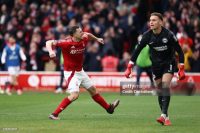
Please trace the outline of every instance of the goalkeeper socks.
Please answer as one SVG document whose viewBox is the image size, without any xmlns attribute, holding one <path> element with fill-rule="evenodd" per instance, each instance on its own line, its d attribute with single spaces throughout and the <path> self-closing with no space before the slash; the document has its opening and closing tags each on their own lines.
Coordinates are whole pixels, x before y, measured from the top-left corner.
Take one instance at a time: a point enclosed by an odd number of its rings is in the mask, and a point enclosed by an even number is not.
<svg viewBox="0 0 200 133">
<path fill-rule="evenodd" d="M 103 108 L 107 110 L 110 106 L 104 99 L 100 94 L 94 94 L 96 95 L 92 96 L 93 100 L 103 107 Z"/>
<path fill-rule="evenodd" d="M 58 116 L 60 112 L 61 113 L 71 102 L 68 98 L 64 98 L 57 108 L 53 113 L 54 116 Z"/>
<path fill-rule="evenodd" d="M 161 95 L 162 93 L 162 113 L 167 115 L 165 116 L 168 116 L 168 109 L 170 101 L 170 91 L 169 87 L 163 87 L 162 90 Z"/>
<path fill-rule="evenodd" d="M 167 115 L 165 116 L 168 116 L 168 109 L 170 101 L 170 96 L 163 96 L 163 100 L 162 105 L 163 103 L 162 108 L 162 113 Z"/>
<path fill-rule="evenodd" d="M 162 100 L 163 96 L 158 96 L 158 100 L 161 111 L 162 111 Z"/>
</svg>

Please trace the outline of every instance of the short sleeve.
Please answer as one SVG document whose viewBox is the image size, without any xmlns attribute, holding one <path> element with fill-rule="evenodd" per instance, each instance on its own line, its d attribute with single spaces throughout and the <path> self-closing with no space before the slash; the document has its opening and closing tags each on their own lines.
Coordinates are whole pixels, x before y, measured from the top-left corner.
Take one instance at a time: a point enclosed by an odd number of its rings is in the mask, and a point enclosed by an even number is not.
<svg viewBox="0 0 200 133">
<path fill-rule="evenodd" d="M 58 47 L 62 47 L 60 48 L 64 47 L 63 48 L 68 46 L 69 42 L 66 40 L 56 40 L 56 46 Z"/>
</svg>

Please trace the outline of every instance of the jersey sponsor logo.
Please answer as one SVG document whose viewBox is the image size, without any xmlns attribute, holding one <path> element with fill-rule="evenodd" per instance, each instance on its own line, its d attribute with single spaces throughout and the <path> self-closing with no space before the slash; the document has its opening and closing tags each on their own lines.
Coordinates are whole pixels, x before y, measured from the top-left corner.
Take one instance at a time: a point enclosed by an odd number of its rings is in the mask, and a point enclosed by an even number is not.
<svg viewBox="0 0 200 133">
<path fill-rule="evenodd" d="M 157 51 L 164 51 L 168 49 L 167 45 L 163 45 L 165 46 L 156 47 L 152 47 Z"/>
<path fill-rule="evenodd" d="M 9 56 L 9 60 L 14 60 L 18 59 L 18 57 L 14 55 L 10 55 L 12 56 Z"/>
<path fill-rule="evenodd" d="M 71 49 L 70 54 L 82 54 L 84 52 L 85 48 L 81 49 Z"/>
<path fill-rule="evenodd" d="M 167 43 L 168 41 L 168 39 L 167 38 L 163 38 L 162 41 L 163 43 Z"/>
<path fill-rule="evenodd" d="M 15 51 L 12 51 L 11 55 L 7 57 L 10 59 L 8 60 L 14 60 L 18 59 L 18 57 Z"/>
</svg>

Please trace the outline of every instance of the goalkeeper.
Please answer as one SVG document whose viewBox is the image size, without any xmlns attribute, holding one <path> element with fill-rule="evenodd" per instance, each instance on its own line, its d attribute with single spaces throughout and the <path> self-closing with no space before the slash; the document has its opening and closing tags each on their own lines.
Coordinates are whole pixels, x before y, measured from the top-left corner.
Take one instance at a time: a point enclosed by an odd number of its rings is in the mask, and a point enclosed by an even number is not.
<svg viewBox="0 0 200 133">
<path fill-rule="evenodd" d="M 168 109 L 170 101 L 170 91 L 169 87 L 173 77 L 174 71 L 176 65 L 175 58 L 175 51 L 178 53 L 179 57 L 179 63 L 178 67 L 179 69 L 178 73 L 178 77 L 180 80 L 185 78 L 184 67 L 184 55 L 175 35 L 169 30 L 163 27 L 163 18 L 161 14 L 156 12 L 155 12 L 150 15 L 150 30 L 149 30 L 143 34 L 142 38 L 133 54 L 131 59 L 125 72 L 125 75 L 128 79 L 131 75 L 132 69 L 138 56 L 141 50 L 148 44 L 150 48 L 150 56 L 152 63 L 152 70 L 154 75 L 154 79 L 156 84 L 158 88 L 158 101 L 160 106 L 161 112 L 161 116 L 156 121 L 160 123 L 167 126 L 171 125 L 168 114 Z"/>
</svg>

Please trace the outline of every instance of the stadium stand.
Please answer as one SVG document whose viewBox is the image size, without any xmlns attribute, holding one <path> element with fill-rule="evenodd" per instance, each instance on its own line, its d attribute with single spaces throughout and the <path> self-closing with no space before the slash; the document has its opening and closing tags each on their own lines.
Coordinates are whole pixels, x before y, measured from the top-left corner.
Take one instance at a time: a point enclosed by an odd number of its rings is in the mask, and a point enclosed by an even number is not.
<svg viewBox="0 0 200 133">
<path fill-rule="evenodd" d="M 200 1 L 196 0 L 137 0 L 133 1 L 125 0 L 83 0 L 85 1 L 77 0 L 48 0 L 50 1 L 42 0 L 0 0 L 0 55 L 1 55 L 3 48 L 6 44 L 7 40 L 10 35 L 14 35 L 16 38 L 18 43 L 23 47 L 28 59 L 26 63 L 24 69 L 28 71 L 44 71 L 46 63 L 49 63 L 48 54 L 44 46 L 47 39 L 58 39 L 63 37 L 67 32 L 67 27 L 76 24 L 82 25 L 84 31 L 88 31 L 98 36 L 104 37 L 105 41 L 105 46 L 100 46 L 95 55 L 99 57 L 99 65 L 103 57 L 104 57 L 108 50 L 114 51 L 115 56 L 122 60 L 123 54 L 125 52 L 131 53 L 137 42 L 137 36 L 147 30 L 148 26 L 148 17 L 151 12 L 156 11 L 161 12 L 164 16 L 165 26 L 174 32 L 175 32 L 185 53 L 186 59 L 186 71 L 193 72 L 200 72 L 200 59 L 199 55 L 200 43 Z M 59 70 L 59 61 L 55 59 L 56 69 Z M 89 66 L 85 65 L 87 71 L 91 71 Z M 92 69 L 92 71 L 99 71 L 103 70 L 97 67 L 97 70 Z M 90 62 L 90 58 L 86 59 L 86 63 Z M 87 45 L 89 46 L 93 45 L 93 41 Z M 86 54 L 87 55 L 90 51 L 88 47 Z M 2 64 L 0 69 L 4 70 Z M 119 68 L 119 70 L 123 70 L 123 68 Z"/>
</svg>

